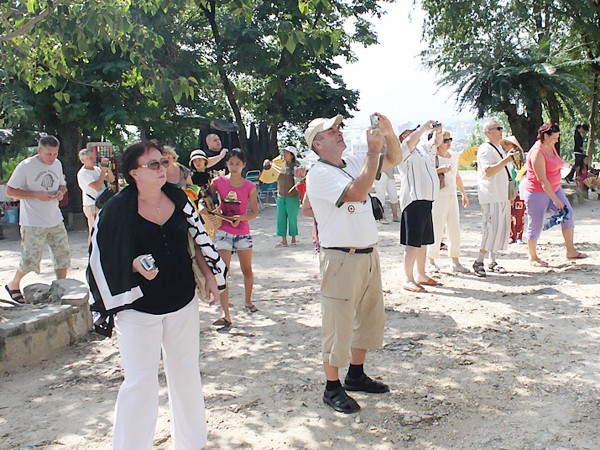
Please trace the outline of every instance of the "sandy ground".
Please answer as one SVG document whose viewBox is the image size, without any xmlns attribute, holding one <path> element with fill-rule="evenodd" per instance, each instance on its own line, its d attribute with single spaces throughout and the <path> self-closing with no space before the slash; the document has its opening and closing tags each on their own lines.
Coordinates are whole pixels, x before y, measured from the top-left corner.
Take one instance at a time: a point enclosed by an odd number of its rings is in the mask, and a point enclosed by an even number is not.
<svg viewBox="0 0 600 450">
<path fill-rule="evenodd" d="M 369 354 L 367 372 L 388 382 L 392 390 L 388 395 L 355 394 L 363 409 L 359 414 L 347 416 L 332 411 L 322 403 L 323 377 L 320 365 L 320 319 L 318 262 L 310 241 L 310 220 L 301 218 L 301 246 L 275 249 L 275 208 L 269 205 L 251 225 L 255 239 L 255 301 L 261 312 L 251 316 L 242 313 L 242 280 L 237 261 L 233 263 L 232 292 L 234 326 L 229 333 L 217 333 L 210 324 L 220 315 L 215 308 L 201 305 L 201 361 L 209 429 L 209 448 L 307 449 L 397 449 L 600 449 L 598 413 L 600 409 L 600 278 L 597 274 L 600 261 L 599 201 L 589 201 L 575 207 L 577 244 L 590 258 L 578 262 L 566 261 L 559 228 L 544 232 L 540 241 L 540 255 L 551 263 L 548 269 L 531 268 L 527 263 L 525 245 L 512 244 L 499 260 L 511 273 L 479 279 L 472 274 L 455 275 L 443 270 L 438 279 L 445 284 L 426 294 L 412 295 L 401 289 L 402 248 L 399 244 L 399 224 L 379 225 L 387 320 L 384 347 Z M 11 373 L 0 374 L 0 449 L 13 449 L 29 443 L 45 449 L 108 449 L 110 445 L 114 401 L 122 377 L 116 341 L 92 336 L 61 355 Z M 473 205 L 461 211 L 464 264 L 470 267 L 480 241 L 480 211 L 476 200 L 474 172 L 463 174 Z M 156 431 L 155 449 L 171 449 L 165 381 L 161 373 L 160 413 Z M 19 242 L 1 241 L 0 284 L 5 285 L 18 258 Z M 85 232 L 71 232 L 70 237 L 74 256 L 72 277 L 82 280 L 86 261 Z M 27 276 L 25 283 L 52 279 L 49 260 L 45 260 L 43 274 Z M 451 263 L 445 255 L 438 261 L 446 270 Z"/>
</svg>

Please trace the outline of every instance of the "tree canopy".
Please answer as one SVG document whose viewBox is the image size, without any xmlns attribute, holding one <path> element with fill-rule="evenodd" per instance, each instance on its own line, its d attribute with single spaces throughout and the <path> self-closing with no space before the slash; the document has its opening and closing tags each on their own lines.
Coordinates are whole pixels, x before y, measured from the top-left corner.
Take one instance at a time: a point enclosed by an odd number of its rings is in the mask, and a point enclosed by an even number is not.
<svg viewBox="0 0 600 450">
<path fill-rule="evenodd" d="M 440 73 L 440 84 L 454 87 L 459 107 L 474 107 L 480 117 L 488 113 L 505 112 L 514 133 L 524 146 L 530 146 L 535 139 L 536 131 L 543 121 L 550 120 L 559 122 L 562 116 L 587 115 L 597 101 L 592 98 L 593 86 L 591 75 L 597 55 L 600 9 L 598 1 L 534 0 L 530 2 L 483 0 L 438 2 L 430 0 L 423 0 L 422 5 L 427 14 L 424 24 L 423 35 L 430 47 L 422 55 L 425 65 Z"/>
</svg>

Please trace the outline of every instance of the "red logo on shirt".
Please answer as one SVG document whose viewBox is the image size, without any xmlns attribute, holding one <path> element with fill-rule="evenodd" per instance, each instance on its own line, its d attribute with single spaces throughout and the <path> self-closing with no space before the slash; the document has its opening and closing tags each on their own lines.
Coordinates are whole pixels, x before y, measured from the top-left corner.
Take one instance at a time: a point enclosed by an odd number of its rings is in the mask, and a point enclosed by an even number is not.
<svg viewBox="0 0 600 450">
<path fill-rule="evenodd" d="M 355 206 L 353 205 L 348 205 L 348 209 L 347 207 L 349 213 L 351 213 L 351 214 L 355 212 Z"/>
</svg>

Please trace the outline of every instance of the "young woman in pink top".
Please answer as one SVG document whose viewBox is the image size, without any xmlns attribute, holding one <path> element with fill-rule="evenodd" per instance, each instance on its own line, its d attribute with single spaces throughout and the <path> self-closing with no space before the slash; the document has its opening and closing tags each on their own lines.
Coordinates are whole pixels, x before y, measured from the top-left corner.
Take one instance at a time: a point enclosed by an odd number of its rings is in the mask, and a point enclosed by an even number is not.
<svg viewBox="0 0 600 450">
<path fill-rule="evenodd" d="M 529 152 L 527 158 L 527 171 L 522 190 L 528 217 L 528 222 L 526 234 L 528 241 L 529 260 L 531 265 L 538 267 L 547 267 L 548 263 L 540 259 L 537 254 L 537 242 L 542 230 L 545 211 L 549 209 L 554 212 L 567 207 L 569 211 L 569 218 L 561 223 L 563 236 L 566 247 L 566 258 L 571 259 L 584 259 L 587 255 L 576 250 L 574 246 L 574 225 L 573 210 L 560 185 L 561 179 L 561 170 L 563 163 L 555 148 L 560 136 L 559 124 L 553 123 L 546 123 L 538 129 L 538 139 Z"/>
<path fill-rule="evenodd" d="M 231 219 L 231 223 L 225 220 L 217 231 L 214 238 L 218 252 L 229 269 L 232 253 L 237 253 L 244 280 L 245 296 L 245 309 L 249 314 L 259 311 L 251 300 L 253 285 L 252 254 L 253 243 L 248 221 L 257 217 L 258 213 L 258 200 L 256 188 L 254 183 L 244 178 L 242 172 L 247 162 L 247 155 L 241 149 L 234 149 L 229 152 L 226 164 L 230 174 L 212 179 L 211 190 L 219 193 L 221 213 Z M 220 301 L 224 316 L 217 320 L 213 325 L 229 328 L 232 323 L 229 310 L 229 287 L 220 294 Z"/>
</svg>

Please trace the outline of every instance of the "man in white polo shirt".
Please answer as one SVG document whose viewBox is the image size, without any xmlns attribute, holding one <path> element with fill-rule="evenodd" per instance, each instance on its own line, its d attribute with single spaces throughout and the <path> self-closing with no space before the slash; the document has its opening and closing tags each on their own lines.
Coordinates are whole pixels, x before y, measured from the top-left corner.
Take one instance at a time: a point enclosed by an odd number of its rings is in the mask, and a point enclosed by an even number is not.
<svg viewBox="0 0 600 450">
<path fill-rule="evenodd" d="M 367 376 L 362 368 L 368 350 L 380 347 L 383 341 L 384 311 L 379 258 L 376 247 L 378 234 L 369 196 L 370 189 L 379 171 L 393 168 L 401 159 L 400 146 L 389 119 L 378 113 L 379 126 L 367 130 L 368 153 L 362 156 L 347 155 L 342 158 L 346 145 L 339 127 L 343 119 L 341 115 L 330 118 L 319 118 L 312 121 L 305 132 L 306 142 L 320 158 L 307 175 L 307 192 L 318 227 L 321 275 L 323 365 L 327 382 L 322 400 L 338 412 L 353 413 L 360 410 L 358 403 L 346 394 L 347 390 L 374 393 L 390 392 L 388 386 Z M 351 363 L 343 387 L 339 379 L 339 368 Z M 388 152 L 382 153 L 385 144 Z"/>
<path fill-rule="evenodd" d="M 21 254 L 21 260 L 13 278 L 5 287 L 12 300 L 24 304 L 24 299 L 20 289 L 20 281 L 30 270 L 39 273 L 43 249 L 47 243 L 53 254 L 54 265 L 57 279 L 65 279 L 70 262 L 70 253 L 67 235 L 59 205 L 66 192 L 66 186 L 61 163 L 57 159 L 60 142 L 53 136 L 45 136 L 39 139 L 37 155 L 26 159 L 18 164 L 7 184 L 6 195 L 20 200 Z"/>
</svg>

